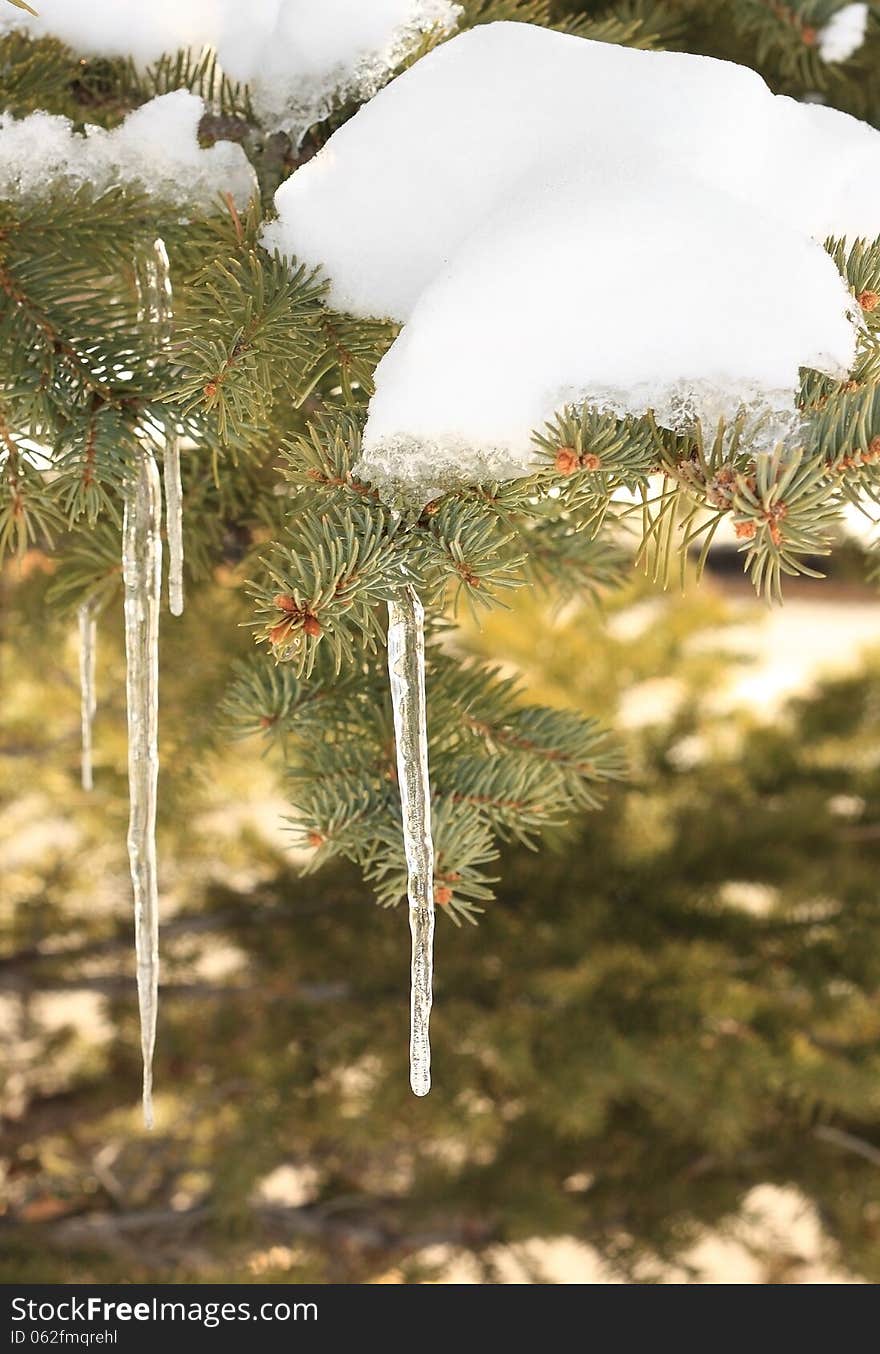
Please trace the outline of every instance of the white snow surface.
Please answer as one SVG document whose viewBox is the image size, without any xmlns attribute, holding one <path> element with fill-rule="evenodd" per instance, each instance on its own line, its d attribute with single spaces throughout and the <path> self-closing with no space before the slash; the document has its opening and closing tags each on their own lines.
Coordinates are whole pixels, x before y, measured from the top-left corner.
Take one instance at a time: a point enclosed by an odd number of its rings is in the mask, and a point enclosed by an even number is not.
<svg viewBox="0 0 880 1354">
<path fill-rule="evenodd" d="M 516 476 L 529 461 L 530 433 L 566 402 L 598 404 L 622 415 L 652 409 L 661 426 L 681 427 L 698 417 L 709 426 L 744 402 L 757 414 L 790 410 L 801 364 L 843 377 L 854 356 L 854 328 L 846 317 L 847 293 L 832 259 L 801 233 L 754 213 L 743 202 L 699 184 L 642 165 L 638 171 L 601 158 L 550 178 L 528 181 L 528 192 L 506 203 L 475 230 L 422 294 L 401 334 L 379 365 L 364 443 L 371 477 L 420 481 L 426 473 L 437 487 L 465 467 L 467 479 Z M 645 229 L 645 199 L 650 202 L 650 228 Z"/>
<path fill-rule="evenodd" d="M 136 188 L 187 214 L 216 204 L 219 193 L 231 193 L 237 204 L 244 206 L 257 186 L 253 170 L 240 145 L 224 141 L 203 149 L 198 144 L 198 126 L 205 109 L 201 98 L 182 90 L 157 97 L 134 111 L 112 132 L 93 125 L 81 135 L 66 118 L 38 111 L 20 120 L 0 113 L 0 196 L 43 198 L 65 180 L 72 188 L 88 183 L 99 193 L 119 184 Z"/>
<path fill-rule="evenodd" d="M 831 63 L 846 61 L 858 51 L 865 41 L 869 11 L 868 3 L 851 3 L 838 10 L 820 31 L 818 37 L 819 52 L 824 61 Z"/>
<path fill-rule="evenodd" d="M 880 232 L 880 132 L 836 110 L 773 96 L 757 73 L 734 64 L 688 54 L 637 51 L 521 24 L 496 23 L 465 32 L 431 52 L 363 107 L 275 195 L 279 218 L 265 229 L 265 245 L 326 269 L 333 305 L 356 314 L 403 321 L 403 331 L 378 367 L 360 470 L 366 477 L 434 486 L 442 480 L 527 474 L 533 459 L 531 435 L 565 400 L 598 402 L 621 413 L 652 410 L 667 427 L 734 414 L 741 404 L 774 416 L 774 430 L 796 430 L 795 394 L 801 365 L 842 376 L 853 364 L 856 336 L 853 299 L 820 242 L 827 234 L 875 236 Z"/>
<path fill-rule="evenodd" d="M 234 80 L 249 84 L 256 107 L 264 118 L 299 135 L 329 111 L 337 97 L 369 97 L 424 35 L 435 27 L 447 32 L 455 26 L 461 8 L 450 0 L 148 0 L 40 0 L 36 19 L 17 9 L 0 15 L 0 27 L 21 27 L 34 36 L 51 33 L 84 55 L 131 56 L 140 68 L 180 49 L 213 49 L 223 70 Z"/>
</svg>

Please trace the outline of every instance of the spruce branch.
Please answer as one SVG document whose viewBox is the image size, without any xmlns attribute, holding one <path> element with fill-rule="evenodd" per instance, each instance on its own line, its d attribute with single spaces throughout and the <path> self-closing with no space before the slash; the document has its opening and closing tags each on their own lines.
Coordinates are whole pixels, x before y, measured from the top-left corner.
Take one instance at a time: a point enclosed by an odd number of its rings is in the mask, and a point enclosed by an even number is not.
<svg viewBox="0 0 880 1354">
<path fill-rule="evenodd" d="M 293 734 L 304 736 L 314 720 L 321 728 L 326 717 L 320 707 L 324 703 L 342 700 L 355 688 L 361 675 L 359 670 L 344 671 L 337 676 L 325 649 L 318 652 L 315 667 L 308 681 L 298 675 L 291 664 L 269 662 L 264 654 L 257 654 L 238 666 L 221 705 L 221 716 L 228 734 L 235 738 L 258 736 L 283 742 Z"/>
<path fill-rule="evenodd" d="M 741 0 L 731 11 L 731 18 L 736 30 L 754 43 L 755 57 L 758 65 L 773 64 L 787 80 L 823 91 L 833 82 L 834 76 L 821 54 L 819 44 L 821 30 L 841 6 L 840 0 L 766 0 Z"/>
<path fill-rule="evenodd" d="M 101 611 L 112 602 L 121 591 L 122 584 L 121 553 L 121 528 L 119 523 L 103 521 L 86 528 L 76 530 L 69 535 L 61 563 L 48 591 L 48 598 L 52 607 L 71 614 L 85 601 L 89 601 L 97 611 Z"/>
<path fill-rule="evenodd" d="M 352 662 L 361 645 L 373 648 L 382 632 L 374 609 L 393 592 L 401 577 L 400 523 L 384 505 L 355 505 L 297 519 L 294 546 L 278 543 L 263 562 L 270 586 L 256 585 L 257 611 L 266 617 L 260 628 L 260 638 L 267 640 L 276 655 L 294 663 L 298 672 L 307 675 L 314 667 L 317 646 L 322 643 L 332 651 L 337 672 L 344 662 Z"/>
<path fill-rule="evenodd" d="M 246 245 L 239 257 L 216 258 L 185 281 L 181 297 L 181 313 L 175 344 L 180 370 L 174 396 L 185 412 L 201 411 L 214 417 L 222 440 L 268 421 L 279 399 L 299 406 L 316 381 L 315 369 L 321 363 L 318 301 L 326 285 L 314 272 L 302 267 L 291 271 L 280 257 L 265 263 Z"/>
<path fill-rule="evenodd" d="M 434 903 L 441 913 L 458 926 L 464 921 L 474 925 L 493 897 L 492 885 L 498 877 L 486 872 L 494 868 L 500 854 L 488 824 L 466 806 L 448 796 L 432 801 L 432 834 L 434 842 Z M 407 872 L 402 849 L 399 817 L 388 818 L 359 863 L 367 883 L 372 886 L 378 905 L 385 907 L 395 906 L 406 896 Z"/>
<path fill-rule="evenodd" d="M 594 721 L 567 710 L 536 706 L 522 706 L 502 721 L 469 719 L 469 727 L 478 738 L 485 740 L 487 751 L 491 757 L 500 752 L 522 762 L 524 766 L 538 765 L 549 782 L 556 778 L 559 797 L 572 806 L 595 809 L 602 803 L 597 787 L 625 777 L 627 766 L 623 753 L 612 741 L 609 734 Z"/>
<path fill-rule="evenodd" d="M 0 70 L 2 74 L 3 110 L 15 116 L 23 116 L 38 107 L 47 107 L 60 112 L 72 111 L 71 88 L 79 74 L 75 57 L 63 44 L 52 38 L 45 38 L 35 41 L 22 30 L 14 29 L 0 34 Z"/>
<path fill-rule="evenodd" d="M 598 804 L 603 786 L 625 772 L 621 754 L 597 723 L 571 712 L 524 705 L 518 683 L 490 668 L 445 651 L 443 626 L 433 626 L 427 647 L 426 673 L 429 690 L 429 746 L 434 792 L 434 813 L 449 832 L 438 837 L 437 903 L 459 919 L 492 895 L 485 865 L 496 857 L 493 836 L 534 842 L 542 829 L 565 820 L 578 808 Z M 337 675 L 332 653 L 319 647 L 310 674 L 257 655 L 239 670 L 222 706 L 226 722 L 236 735 L 259 733 L 280 741 L 288 768 L 295 842 L 312 852 L 309 869 L 338 854 L 359 863 L 385 906 L 406 896 L 406 871 L 400 839 L 400 814 L 392 716 L 382 635 L 375 647 L 360 651 Z"/>
<path fill-rule="evenodd" d="M 806 564 L 806 556 L 830 554 L 830 530 L 839 520 L 839 507 L 830 495 L 824 466 L 806 464 L 800 452 L 787 453 L 778 448 L 774 455 L 757 458 L 753 475 L 737 477 L 733 504 L 736 533 L 744 539 L 745 567 L 760 595 L 782 601 L 782 575 L 822 576 Z"/>
<path fill-rule="evenodd" d="M 20 554 L 31 545 L 42 541 L 51 546 L 54 534 L 61 524 L 61 517 L 48 489 L 39 463 L 40 455 L 13 434 L 4 407 L 0 403 L 0 560 L 9 551 L 13 550 Z"/>
<path fill-rule="evenodd" d="M 239 120 L 246 125 L 257 122 L 247 85 L 232 80 L 220 69 L 214 49 L 206 47 L 200 51 L 182 50 L 165 54 L 142 70 L 132 62 L 119 63 L 116 69 L 116 94 L 129 103 L 140 103 L 174 90 L 185 89 L 200 96 L 211 111 L 225 121 Z"/>
<path fill-rule="evenodd" d="M 427 508 L 423 519 L 427 524 L 422 536 L 428 553 L 426 563 L 453 583 L 454 604 L 465 598 L 472 607 L 488 607 L 498 603 L 498 592 L 520 586 L 523 580 L 524 555 L 510 555 L 509 548 L 515 540 L 515 533 L 501 530 L 497 513 L 478 495 L 466 497 L 450 496 Z"/>
</svg>

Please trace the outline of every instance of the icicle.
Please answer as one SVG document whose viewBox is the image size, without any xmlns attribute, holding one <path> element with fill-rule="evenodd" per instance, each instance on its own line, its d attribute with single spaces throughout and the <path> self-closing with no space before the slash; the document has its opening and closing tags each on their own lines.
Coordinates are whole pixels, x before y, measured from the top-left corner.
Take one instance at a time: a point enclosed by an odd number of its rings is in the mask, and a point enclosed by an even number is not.
<svg viewBox="0 0 880 1354">
<path fill-rule="evenodd" d="M 123 531 L 123 564 L 125 631 L 127 670 L 128 756 L 130 810 L 128 848 L 134 898 L 137 977 L 143 1061 L 143 1104 L 145 1125 L 152 1127 L 152 1062 L 156 1033 L 158 990 L 158 903 L 155 836 L 158 765 L 158 627 L 161 590 L 161 486 L 153 452 L 143 446 L 135 475 L 126 492 Z"/>
<path fill-rule="evenodd" d="M 79 635 L 79 664 L 81 703 L 81 782 L 84 790 L 89 791 L 93 789 L 92 742 L 93 722 L 96 710 L 96 693 L 95 684 L 97 624 L 92 603 L 86 602 L 78 609 Z"/>
<path fill-rule="evenodd" d="M 388 606 L 388 659 L 396 742 L 398 777 L 402 809 L 404 844 L 408 870 L 408 905 L 412 940 L 411 987 L 410 1080 L 413 1092 L 421 1097 L 430 1091 L 430 1049 L 429 1026 L 432 997 L 434 913 L 433 882 L 433 852 L 426 716 L 424 610 L 414 588 L 407 585 Z"/>
<path fill-rule="evenodd" d="M 169 574 L 168 579 L 169 611 L 176 616 L 182 615 L 184 607 L 183 582 L 183 550 L 182 489 L 179 439 L 176 433 L 166 431 L 163 470 L 165 497 L 166 529 L 169 552 Z M 154 243 L 152 252 L 143 260 L 138 281 L 141 300 L 141 318 L 151 325 L 157 348 L 161 350 L 170 342 L 173 307 L 169 260 L 163 239 L 159 238 Z"/>
<path fill-rule="evenodd" d="M 168 255 L 163 240 L 158 237 L 154 242 L 152 250 L 141 259 L 138 276 L 138 285 L 140 297 L 140 318 L 151 325 L 156 348 L 160 350 L 169 342 L 171 337 L 172 293 Z"/>
<path fill-rule="evenodd" d="M 170 613 L 175 616 L 181 615 L 184 609 L 183 574 L 183 543 L 182 490 L 179 439 L 174 433 L 166 436 L 163 469 L 165 500 L 166 527 L 169 555 L 168 593 Z"/>
</svg>

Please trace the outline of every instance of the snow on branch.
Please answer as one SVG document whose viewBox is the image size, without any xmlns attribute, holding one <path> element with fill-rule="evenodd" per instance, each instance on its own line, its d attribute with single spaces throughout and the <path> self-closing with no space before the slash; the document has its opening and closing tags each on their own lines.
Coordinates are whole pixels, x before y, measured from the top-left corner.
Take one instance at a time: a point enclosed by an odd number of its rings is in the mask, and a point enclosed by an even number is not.
<svg viewBox="0 0 880 1354">
<path fill-rule="evenodd" d="M 499 23 L 476 28 L 436 48 L 381 92 L 278 190 L 278 219 L 264 233 L 267 247 L 325 267 L 331 279 L 330 301 L 343 311 L 404 321 L 403 331 L 378 366 L 359 475 L 369 480 L 407 482 L 427 493 L 451 482 L 526 475 L 534 465 L 533 432 L 564 404 L 593 403 L 621 415 L 653 412 L 659 425 L 677 431 L 750 412 L 757 450 L 803 439 L 796 399 L 803 367 L 843 380 L 853 366 L 861 317 L 854 298 L 821 242 L 829 235 L 874 238 L 880 231 L 880 132 L 834 109 L 773 96 L 757 73 L 732 63 L 674 52 L 639 51 L 521 24 Z"/>
<path fill-rule="evenodd" d="M 256 187 L 256 179 L 241 146 L 223 140 L 204 150 L 198 143 L 198 128 L 205 109 L 201 99 L 183 89 L 158 97 L 130 113 L 120 126 L 111 131 L 92 125 L 81 135 L 67 118 L 38 111 L 18 120 L 0 113 L 0 195 L 40 199 L 56 191 L 61 184 L 72 190 L 87 184 L 98 194 L 116 186 L 135 187 L 163 202 L 183 209 L 210 208 L 221 192 L 229 194 L 239 203 L 246 204 Z"/>
<path fill-rule="evenodd" d="M 851 3 L 836 12 L 818 33 L 818 44 L 821 57 L 828 63 L 848 61 L 865 43 L 869 13 L 868 3 Z"/>
<path fill-rule="evenodd" d="M 432 31 L 448 32 L 455 26 L 461 7 L 447 0 L 248 0 L 153 0 L 148 4 L 124 4 L 117 0 L 89 0 L 82 4 L 64 0 L 40 0 L 39 14 L 30 19 L 25 13 L 0 16 L 0 28 L 23 27 L 34 36 L 53 35 L 85 55 L 131 58 L 142 69 L 173 51 L 213 49 L 223 70 L 234 81 L 249 84 L 254 106 L 263 119 L 300 136 L 341 98 L 371 96 L 409 53 Z"/>
</svg>

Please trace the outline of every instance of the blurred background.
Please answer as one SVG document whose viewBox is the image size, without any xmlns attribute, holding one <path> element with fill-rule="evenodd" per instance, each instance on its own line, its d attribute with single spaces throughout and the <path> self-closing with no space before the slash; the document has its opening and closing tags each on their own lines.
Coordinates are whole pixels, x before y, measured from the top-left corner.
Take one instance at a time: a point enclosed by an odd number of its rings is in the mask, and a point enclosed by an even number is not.
<svg viewBox="0 0 880 1354">
<path fill-rule="evenodd" d="M 283 774 L 267 744 L 226 740 L 221 704 L 230 648 L 251 646 L 238 570 L 228 563 L 191 593 L 183 619 L 163 618 L 161 826 L 162 972 L 155 1132 L 143 1130 L 127 859 L 122 624 L 118 606 L 100 618 L 95 792 L 80 790 L 76 626 L 47 600 L 53 564 L 33 551 L 2 574 L 0 786 L 0 1280 L 69 1282 L 875 1283 L 880 1277 L 880 611 L 855 543 L 837 553 L 830 577 L 793 584 L 781 611 L 757 604 L 724 548 L 701 585 L 663 594 L 635 576 L 624 590 L 562 609 L 526 595 L 455 641 L 524 671 L 530 697 L 599 714 L 628 745 L 632 772 L 603 808 L 558 831 L 540 855 L 505 847 L 498 896 L 475 929 L 438 919 L 433 1093 L 413 1098 L 407 1081 L 408 927 L 404 909 L 379 910 L 353 871 L 333 866 L 310 876 L 289 849 Z"/>
</svg>

